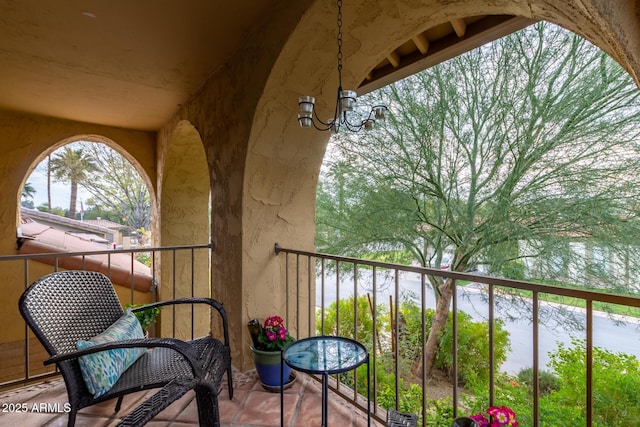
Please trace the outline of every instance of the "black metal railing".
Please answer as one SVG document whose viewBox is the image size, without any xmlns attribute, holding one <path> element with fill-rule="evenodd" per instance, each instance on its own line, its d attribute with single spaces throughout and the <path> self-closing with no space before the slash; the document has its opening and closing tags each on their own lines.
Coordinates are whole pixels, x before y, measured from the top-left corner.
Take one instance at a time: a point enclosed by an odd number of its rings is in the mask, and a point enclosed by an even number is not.
<svg viewBox="0 0 640 427">
<path fill-rule="evenodd" d="M 584 314 L 580 328 L 585 337 L 586 353 L 585 373 L 586 381 L 585 409 L 586 426 L 592 426 L 593 391 L 594 304 L 602 303 L 640 309 L 640 298 L 511 280 L 477 274 L 461 273 L 444 270 L 400 265 L 285 248 L 275 244 L 275 253 L 284 259 L 286 295 L 286 317 L 300 337 L 315 335 L 325 330 L 329 305 L 345 296 L 354 298 L 354 302 L 366 294 L 370 303 L 373 326 L 373 337 L 367 337 L 371 357 L 372 417 L 383 423 L 387 411 L 378 406 L 378 380 L 376 372 L 382 350 L 388 351 L 389 345 L 382 344 L 376 327 L 379 315 L 377 308 L 382 297 L 389 296 L 390 313 L 395 315 L 389 336 L 384 337 L 388 343 L 390 338 L 393 355 L 395 380 L 395 410 L 399 409 L 400 395 L 400 365 L 402 356 L 399 351 L 398 338 L 402 333 L 399 318 L 401 297 L 410 283 L 420 288 L 411 296 L 421 309 L 422 323 L 420 344 L 423 349 L 428 335 L 424 314 L 427 306 L 435 302 L 429 279 L 435 277 L 452 280 L 453 291 L 451 313 L 458 313 L 462 289 L 471 283 L 487 306 L 472 308 L 479 311 L 486 309 L 485 320 L 488 324 L 489 360 L 489 378 L 488 391 L 490 405 L 495 404 L 497 366 L 493 356 L 495 349 L 495 325 L 498 317 L 497 299 L 503 302 L 505 293 L 526 293 L 519 303 L 528 306 L 528 320 L 530 324 L 530 342 L 533 378 L 531 420 L 534 427 L 540 426 L 539 376 L 543 367 L 541 363 L 541 308 L 548 309 L 553 303 L 544 302 L 542 296 L 551 295 L 570 298 L 581 303 L 581 309 L 570 308 Z M 453 360 L 451 393 L 453 417 L 461 415 L 460 394 L 458 383 L 458 343 L 457 316 L 453 314 Z M 332 320 L 337 335 L 346 334 L 358 341 L 358 303 L 353 303 L 353 325 L 347 330 L 339 330 L 341 317 L 340 304 L 332 306 Z M 332 389 L 363 411 L 362 396 L 357 395 L 357 375 L 347 388 L 338 377 Z M 436 425 L 429 422 L 427 403 L 428 378 L 424 374 L 420 380 L 423 393 L 420 418 L 423 426 Z M 407 281 L 408 275 L 418 279 Z M 426 357 L 422 351 L 422 363 Z M 310 301 L 304 301 L 307 294 Z"/>
<path fill-rule="evenodd" d="M 22 270 L 22 279 L 16 285 L 25 289 L 36 280 L 45 275 L 60 270 L 63 260 L 73 258 L 80 261 L 80 270 L 89 269 L 91 257 L 101 256 L 106 259 L 107 268 L 103 273 L 110 277 L 113 254 L 124 254 L 130 257 L 130 273 L 134 271 L 134 266 L 138 257 L 145 256 L 150 264 L 151 283 L 149 303 L 176 297 L 176 288 L 180 288 L 180 297 L 193 296 L 206 297 L 210 295 L 195 295 L 196 269 L 206 271 L 208 287 L 210 293 L 210 264 L 212 244 L 200 245 L 178 246 L 115 250 L 0 256 L 0 265 Z M 55 368 L 43 368 L 41 361 L 47 357 L 40 345 L 31 336 L 26 324 L 23 322 L 22 340 L 1 343 L 3 353 L 0 363 L 0 387 L 9 388 L 28 383 L 40 381 L 56 374 Z M 130 299 L 121 301 L 123 305 L 138 303 L 134 299 L 136 284 L 136 275 L 129 274 L 128 284 L 118 284 L 127 286 L 130 290 Z M 4 300 L 5 310 L 14 311 L 19 319 L 17 298 L 13 300 Z M 175 336 L 176 313 L 175 308 L 169 308 L 173 313 L 163 313 L 171 318 L 173 335 Z M 160 284 L 168 292 L 168 296 L 159 298 L 157 288 Z M 190 272 L 190 279 L 183 274 L 178 278 L 176 271 Z M 194 308 L 190 308 L 190 313 L 193 325 Z M 167 253 L 160 264 L 159 259 L 162 253 Z M 204 252 L 207 256 L 195 256 Z M 192 325 L 191 336 L 195 334 Z M 195 265 L 198 263 L 206 263 L 206 265 Z M 117 268 L 123 268 L 121 262 Z M 170 283 L 161 283 L 162 280 Z"/>
<path fill-rule="evenodd" d="M 457 291 L 470 286 L 461 286 L 471 283 L 486 303 L 484 319 L 488 323 L 489 361 L 489 399 L 491 404 L 495 403 L 497 366 L 493 357 L 495 337 L 494 325 L 500 317 L 497 305 L 504 291 L 526 291 L 528 295 L 532 368 L 533 373 L 532 426 L 540 426 L 540 414 L 538 378 L 542 368 L 541 307 L 545 307 L 544 294 L 573 298 L 582 302 L 584 314 L 583 324 L 586 347 L 585 375 L 587 384 L 585 397 L 586 425 L 592 426 L 593 390 L 591 385 L 593 378 L 594 315 L 598 315 L 593 304 L 605 303 L 638 309 L 640 304 L 639 298 L 572 289 L 479 275 L 416 267 L 282 248 L 276 245 L 276 254 L 284 258 L 286 302 L 285 318 L 300 337 L 316 335 L 318 330 L 325 330 L 331 303 L 347 297 L 367 296 L 370 300 L 372 321 L 375 326 L 382 317 L 376 308 L 389 297 L 389 312 L 396 314 L 390 331 L 379 331 L 374 327 L 369 347 L 371 351 L 372 417 L 384 423 L 386 412 L 379 404 L 377 369 L 381 353 L 392 351 L 394 364 L 392 370 L 395 375 L 395 409 L 399 409 L 401 389 L 400 366 L 403 357 L 398 345 L 402 327 L 399 317 L 401 297 L 413 285 L 417 291 L 412 296 L 423 312 L 435 300 L 430 294 L 430 278 L 436 277 L 453 280 L 452 312 L 458 313 L 462 294 Z M 206 262 L 210 262 L 211 245 L 199 245 L 78 253 L 0 256 L 0 263 L 12 262 L 22 266 L 24 288 L 38 278 L 30 274 L 32 264 L 40 258 L 83 257 L 100 254 L 127 253 L 134 259 L 139 253 L 148 253 L 154 268 L 161 252 L 169 252 L 170 256 L 163 257 L 162 268 L 171 269 L 170 274 L 160 274 L 157 268 L 151 269 L 155 283 L 162 276 L 171 290 L 165 299 L 175 298 L 177 264 L 189 259 L 191 271 L 191 290 L 193 294 L 196 263 L 198 251 L 207 251 Z M 364 412 L 366 403 L 358 393 L 358 376 L 341 375 L 337 377 L 332 389 Z M 31 374 L 30 367 L 29 332 L 24 326 L 24 349 L 23 374 L 0 384 L 3 388 L 41 380 L 56 373 Z M 340 304 L 335 311 L 336 334 L 350 335 L 356 340 L 364 338 L 358 336 L 359 312 L 355 303 L 352 313 L 340 312 Z M 422 376 L 419 381 L 423 391 L 420 418 L 423 426 L 430 425 L 427 404 L 428 377 Z M 461 414 L 459 382 L 453 380 L 451 392 L 453 416 Z M 453 363 L 451 378 L 458 378 L 457 356 L 457 326 L 453 315 Z M 423 315 L 419 343 L 423 348 L 428 334 Z M 340 317 L 348 318 L 352 316 L 354 325 L 341 330 Z M 17 301 L 5 301 L 5 307 L 17 308 Z M 188 271 L 190 267 L 180 264 L 181 271 Z M 131 281 L 131 301 L 134 294 L 134 283 Z M 58 270 L 55 262 L 50 271 Z"/>
</svg>

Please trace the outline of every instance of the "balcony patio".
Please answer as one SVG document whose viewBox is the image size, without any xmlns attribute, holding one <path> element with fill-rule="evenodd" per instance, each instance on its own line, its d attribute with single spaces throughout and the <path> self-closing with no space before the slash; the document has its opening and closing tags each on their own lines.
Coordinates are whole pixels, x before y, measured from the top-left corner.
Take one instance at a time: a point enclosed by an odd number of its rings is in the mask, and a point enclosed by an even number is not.
<svg viewBox="0 0 640 427">
<path fill-rule="evenodd" d="M 5 299 L 0 319 L 3 328 L 0 344 L 0 402 L 38 402 L 37 381 L 50 381 L 41 361 L 47 356 L 37 347 L 17 313 L 17 298 L 26 286 L 48 271 L 38 263 L 15 255 L 20 191 L 31 171 L 58 146 L 87 138 L 116 148 L 134 164 L 150 187 L 155 243 L 168 246 L 218 243 L 215 251 L 207 245 L 202 268 L 182 262 L 168 254 L 153 273 L 160 286 L 147 294 L 123 287 L 123 303 L 175 296 L 175 284 L 190 276 L 190 286 L 178 288 L 179 293 L 218 296 L 232 314 L 234 363 L 245 373 L 251 366 L 245 321 L 274 312 L 282 313 L 299 337 L 316 334 L 316 310 L 325 311 L 324 299 L 318 303 L 315 296 L 329 288 L 339 295 L 358 294 L 358 268 L 373 272 L 373 301 L 375 305 L 376 270 L 391 272 L 397 304 L 399 274 L 417 274 L 422 284 L 433 274 L 454 280 L 469 280 L 465 274 L 332 259 L 311 255 L 272 256 L 275 239 L 290 247 L 312 250 L 315 232 L 315 192 L 328 135 L 303 131 L 295 119 L 295 99 L 302 94 L 317 94 L 319 106 L 331 103 L 335 93 L 335 52 L 332 47 L 335 19 L 326 2 L 230 2 L 223 7 L 213 2 L 199 1 L 192 7 L 176 1 L 161 7 L 155 2 L 109 2 L 86 11 L 73 1 L 40 12 L 43 2 L 27 0 L 5 7 L 0 50 L 5 54 L 1 96 L 0 169 L 3 173 L 0 224 L 0 288 Z M 509 15 L 516 21 L 546 19 L 574 31 L 612 55 L 639 83 L 640 65 L 637 3 L 632 0 L 534 0 L 523 2 L 468 0 L 453 2 L 386 0 L 379 2 L 353 1 L 344 12 L 347 69 L 345 87 L 357 88 L 361 94 L 400 78 L 402 73 L 442 61 L 448 52 L 455 56 L 483 33 L 475 24 L 485 15 L 509 32 Z M 483 313 L 490 325 L 495 321 L 493 299 L 505 289 L 529 292 L 532 312 L 527 336 L 519 338 L 532 346 L 533 376 L 537 379 L 542 354 L 538 311 L 543 293 L 575 298 L 584 302 L 587 355 L 594 349 L 593 304 L 602 302 L 638 308 L 640 300 L 480 277 L 474 279 L 489 302 Z M 61 414 L 34 419 L 0 409 L 0 424 L 64 423 Z M 324 260 L 354 271 L 352 283 L 325 284 Z M 587 421 L 581 424 L 592 426 L 592 360 L 589 356 L 584 370 L 589 382 L 584 398 Z M 174 313 L 162 319 L 162 332 L 176 333 L 176 321 L 190 314 Z M 541 425 L 537 385 L 532 392 L 531 426 Z M 451 34 L 443 44 L 426 38 L 426 33 Z M 413 42 L 415 63 L 400 57 Z M 460 410 L 456 387 L 452 393 L 453 412 Z M 479 38 L 489 41 L 499 36 L 490 32 Z M 374 362 L 381 349 L 372 341 Z M 212 325 L 204 319 L 196 333 Z M 86 413 L 86 423 L 95 424 L 97 420 Z M 374 414 L 378 421 L 384 418 L 384 411 Z M 424 307 L 426 291 L 418 302 Z M 492 376 L 490 401 L 494 401 Z M 489 361 L 492 372 L 500 369 Z M 457 310 L 454 292 L 453 313 Z"/>
<path fill-rule="evenodd" d="M 64 411 L 64 406 L 67 401 L 66 391 L 61 377 L 0 393 L 0 403 L 2 407 L 0 414 L 0 425 L 11 425 L 44 426 L 50 427 L 67 425 L 67 415 Z M 219 396 L 221 427 L 280 426 L 280 394 L 267 391 L 260 385 L 254 370 L 247 373 L 234 372 L 234 399 L 229 401 L 226 387 L 226 383 Z M 284 402 L 285 408 L 285 425 L 291 427 L 311 427 L 320 425 L 321 405 L 321 387 L 319 382 L 304 374 L 298 374 L 296 381 L 289 389 L 285 390 Z M 131 395 L 124 399 L 122 409 L 118 414 L 114 413 L 115 399 L 79 411 L 75 426 L 115 426 L 125 414 L 143 400 L 152 390 Z M 183 426 L 198 425 L 198 416 L 194 393 L 190 392 L 158 415 L 147 426 Z M 331 394 L 329 400 L 329 424 L 334 426 L 353 427 L 366 427 L 366 415 L 358 411 L 354 411 L 352 405 L 335 394 Z M 372 427 L 383 425 L 372 420 Z"/>
</svg>

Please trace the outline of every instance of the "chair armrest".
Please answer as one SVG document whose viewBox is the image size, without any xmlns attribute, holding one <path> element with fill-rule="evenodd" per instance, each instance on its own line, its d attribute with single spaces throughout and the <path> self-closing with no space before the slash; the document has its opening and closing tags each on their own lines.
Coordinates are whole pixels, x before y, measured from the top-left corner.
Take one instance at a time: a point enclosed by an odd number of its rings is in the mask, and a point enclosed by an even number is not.
<svg viewBox="0 0 640 427">
<path fill-rule="evenodd" d="M 206 304 L 216 309 L 220 316 L 223 324 L 224 344 L 229 348 L 229 340 L 228 321 L 225 309 L 221 303 L 211 298 L 195 297 L 190 297 L 186 298 L 181 298 L 157 302 L 131 308 L 133 312 L 143 311 L 148 309 L 161 307 L 170 305 L 191 304 Z"/>
<path fill-rule="evenodd" d="M 49 365 L 54 363 L 58 363 L 90 354 L 108 350 L 126 348 L 144 348 L 163 347 L 173 349 L 182 355 L 190 365 L 196 378 L 202 376 L 202 367 L 198 360 L 198 355 L 190 344 L 181 340 L 170 338 L 147 338 L 145 339 L 137 339 L 117 341 L 97 345 L 81 350 L 55 355 L 44 361 L 44 365 Z"/>
</svg>

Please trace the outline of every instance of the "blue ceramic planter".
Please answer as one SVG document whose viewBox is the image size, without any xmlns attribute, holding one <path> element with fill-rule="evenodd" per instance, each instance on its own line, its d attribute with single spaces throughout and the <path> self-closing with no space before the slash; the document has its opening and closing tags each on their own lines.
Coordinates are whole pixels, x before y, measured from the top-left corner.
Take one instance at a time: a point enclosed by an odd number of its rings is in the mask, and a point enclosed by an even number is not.
<svg viewBox="0 0 640 427">
<path fill-rule="evenodd" d="M 253 355 L 257 373 L 261 382 L 265 385 L 273 387 L 281 387 L 281 351 L 267 351 L 257 350 L 252 346 Z M 284 373 L 283 377 L 286 384 L 291 374 L 291 368 L 285 364 L 284 367 Z"/>
</svg>

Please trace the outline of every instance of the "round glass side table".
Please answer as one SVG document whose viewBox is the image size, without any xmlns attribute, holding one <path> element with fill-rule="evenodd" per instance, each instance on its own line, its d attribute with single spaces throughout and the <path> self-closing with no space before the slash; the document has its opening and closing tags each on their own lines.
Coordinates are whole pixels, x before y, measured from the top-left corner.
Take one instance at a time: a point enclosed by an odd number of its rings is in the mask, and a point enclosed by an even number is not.
<svg viewBox="0 0 640 427">
<path fill-rule="evenodd" d="M 367 425 L 370 426 L 370 372 L 369 355 L 365 347 L 360 343 L 349 338 L 333 336 L 318 336 L 298 340 L 282 350 L 282 359 L 281 364 L 285 363 L 295 370 L 305 373 L 322 375 L 322 427 L 327 427 L 328 375 L 343 373 L 352 370 L 365 363 L 367 364 Z M 284 426 L 284 406 L 283 389 L 281 386 L 281 426 Z"/>
</svg>

